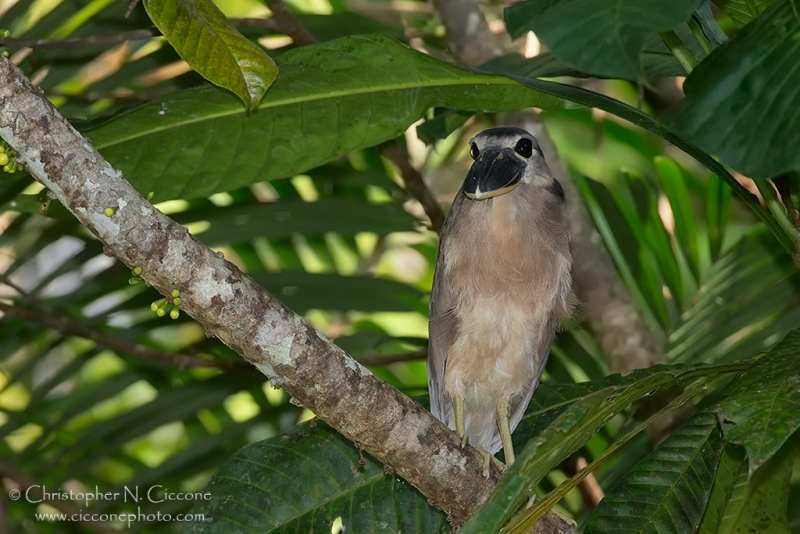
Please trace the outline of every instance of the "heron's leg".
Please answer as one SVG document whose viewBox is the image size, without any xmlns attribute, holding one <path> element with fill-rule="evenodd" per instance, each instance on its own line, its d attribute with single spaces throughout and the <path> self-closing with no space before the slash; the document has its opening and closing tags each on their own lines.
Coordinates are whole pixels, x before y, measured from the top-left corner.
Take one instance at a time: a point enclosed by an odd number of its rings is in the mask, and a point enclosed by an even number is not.
<svg viewBox="0 0 800 534">
<path fill-rule="evenodd" d="M 515 456 L 511 436 L 511 432 L 509 423 L 510 415 L 510 399 L 507 397 L 502 397 L 498 403 L 496 410 L 497 419 L 497 423 L 505 456 L 506 464 L 507 468 L 515 462 Z"/>
<path fill-rule="evenodd" d="M 463 397 L 457 393 L 452 399 L 456 430 L 457 434 L 462 438 L 462 447 L 466 445 L 468 441 L 468 436 L 466 435 L 465 424 L 464 401 Z"/>
<path fill-rule="evenodd" d="M 489 466 L 492 462 L 498 470 L 502 472 L 506 466 L 501 462 L 497 458 L 481 447 L 476 447 L 476 450 L 484 457 L 484 461 L 483 466 L 482 475 L 487 478 L 489 477 Z"/>
</svg>

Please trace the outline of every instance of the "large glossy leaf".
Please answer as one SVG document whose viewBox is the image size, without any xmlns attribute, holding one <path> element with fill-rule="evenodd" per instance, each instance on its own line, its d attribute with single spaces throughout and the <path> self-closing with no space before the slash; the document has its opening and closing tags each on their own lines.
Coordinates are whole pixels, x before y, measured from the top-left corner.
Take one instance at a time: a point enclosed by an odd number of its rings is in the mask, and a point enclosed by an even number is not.
<svg viewBox="0 0 800 534">
<path fill-rule="evenodd" d="M 800 330 L 793 330 L 776 346 L 750 369 L 742 373 L 724 392 L 729 396 L 720 404 L 719 415 L 726 438 L 731 442 L 743 445 L 747 451 L 749 459 L 749 471 L 751 475 L 774 454 L 800 426 Z"/>
<path fill-rule="evenodd" d="M 433 533 L 450 531 L 445 514 L 430 505 L 420 493 L 397 476 L 386 474 L 381 464 L 365 454 L 361 454 L 353 444 L 322 422 L 316 421 L 297 426 L 287 434 L 251 445 L 239 451 L 221 466 L 206 489 L 211 495 L 211 499 L 197 504 L 191 513 L 213 518 L 213 522 L 184 523 L 181 532 L 188 534 L 214 534 L 246 532 L 330 532 L 335 519 L 340 518 L 343 532 L 386 532 Z"/>
<path fill-rule="evenodd" d="M 430 107 L 441 106 L 476 111 L 501 111 L 535 106 L 543 108 L 562 107 L 563 101 L 503 76 L 477 74 L 417 52 L 385 36 L 358 36 L 307 46 L 285 53 L 277 59 L 282 73 L 255 113 L 248 114 L 232 96 L 212 86 L 202 86 L 155 100 L 85 132 L 105 157 L 122 170 L 129 181 L 141 192 L 155 192 L 154 200 L 199 197 L 270 179 L 292 176 L 360 148 L 376 145 L 402 133 Z"/>
<path fill-rule="evenodd" d="M 678 534 L 695 531 L 703 516 L 712 488 L 723 443 L 722 436 L 715 413 L 711 409 L 700 412 L 678 429 L 666 440 L 612 487 L 589 518 L 584 530 L 586 534 L 620 533 L 671 533 Z"/>
<path fill-rule="evenodd" d="M 746 469 L 740 470 L 722 517 L 714 534 L 747 534 L 752 533 L 789 534 L 790 530 L 787 518 L 787 506 L 794 463 L 798 448 L 797 440 L 793 439 L 785 444 L 778 453 L 757 470 L 748 483 Z"/>
<path fill-rule="evenodd" d="M 143 0 L 143 5 L 156 26 L 185 61 L 210 82 L 230 90 L 243 100 L 247 109 L 253 109 L 258 106 L 265 93 L 277 76 L 278 70 L 274 61 L 259 47 L 239 33 L 211 0 Z"/>
<path fill-rule="evenodd" d="M 796 149 L 800 142 L 800 117 L 797 112 L 800 107 L 800 53 L 800 21 L 797 16 L 797 8 L 792 0 L 778 0 L 751 24 L 742 29 L 738 35 L 716 50 L 691 73 L 684 85 L 686 97 L 666 120 L 669 125 L 708 153 L 718 155 L 724 163 L 753 178 L 768 178 L 787 171 L 800 169 L 800 152 Z"/>
<path fill-rule="evenodd" d="M 736 488 L 741 488 L 747 485 L 747 467 L 744 451 L 739 447 L 728 444 L 723 448 L 718 465 L 712 490 L 702 521 L 698 530 L 698 534 L 717 534 L 722 520 L 731 510 L 742 507 L 739 501 L 741 490 Z"/>
<path fill-rule="evenodd" d="M 585 72 L 616 78 L 638 79 L 644 75 L 640 54 L 646 39 L 661 31 L 667 30 L 687 20 L 697 5 L 698 0 L 612 0 L 529 0 L 506 7 L 504 16 L 509 33 L 515 38 L 531 30 L 559 58 Z"/>
</svg>

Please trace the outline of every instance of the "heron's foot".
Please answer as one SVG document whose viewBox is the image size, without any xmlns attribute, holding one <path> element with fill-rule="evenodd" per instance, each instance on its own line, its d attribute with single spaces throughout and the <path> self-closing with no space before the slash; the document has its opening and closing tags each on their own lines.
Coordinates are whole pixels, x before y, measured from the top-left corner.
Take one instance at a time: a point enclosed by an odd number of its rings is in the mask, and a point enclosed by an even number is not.
<svg viewBox="0 0 800 534">
<path fill-rule="evenodd" d="M 494 465 L 500 472 L 504 472 L 507 466 L 504 464 L 494 456 L 484 449 L 480 447 L 476 447 L 479 453 L 483 456 L 484 460 L 483 465 L 482 474 L 485 478 L 489 478 L 489 468 L 490 464 L 494 464 Z"/>
</svg>

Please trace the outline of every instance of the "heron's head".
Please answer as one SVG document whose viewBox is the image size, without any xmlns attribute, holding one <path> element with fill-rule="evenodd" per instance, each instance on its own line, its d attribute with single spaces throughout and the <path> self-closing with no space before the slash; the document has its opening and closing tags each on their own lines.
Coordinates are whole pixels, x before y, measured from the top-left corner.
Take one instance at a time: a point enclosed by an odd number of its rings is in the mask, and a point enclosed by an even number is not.
<svg viewBox="0 0 800 534">
<path fill-rule="evenodd" d="M 523 181 L 532 177 L 543 161 L 543 155 L 537 139 L 523 129 L 509 127 L 488 129 L 475 136 L 470 142 L 470 154 L 474 160 L 463 186 L 463 192 L 469 198 L 475 200 L 484 200 L 511 192 Z"/>
</svg>

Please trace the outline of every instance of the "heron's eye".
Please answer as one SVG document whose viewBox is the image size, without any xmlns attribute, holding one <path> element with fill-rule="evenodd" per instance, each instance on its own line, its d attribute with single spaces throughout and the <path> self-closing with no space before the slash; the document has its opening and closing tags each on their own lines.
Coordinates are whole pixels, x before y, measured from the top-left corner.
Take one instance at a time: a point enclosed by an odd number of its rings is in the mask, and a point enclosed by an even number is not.
<svg viewBox="0 0 800 534">
<path fill-rule="evenodd" d="M 523 138 L 516 144 L 515 151 L 518 154 L 526 158 L 532 157 L 533 149 L 531 139 Z"/>
<path fill-rule="evenodd" d="M 473 159 L 477 159 L 479 157 L 480 153 L 479 149 L 475 143 L 472 143 L 470 147 L 470 154 Z"/>
</svg>

